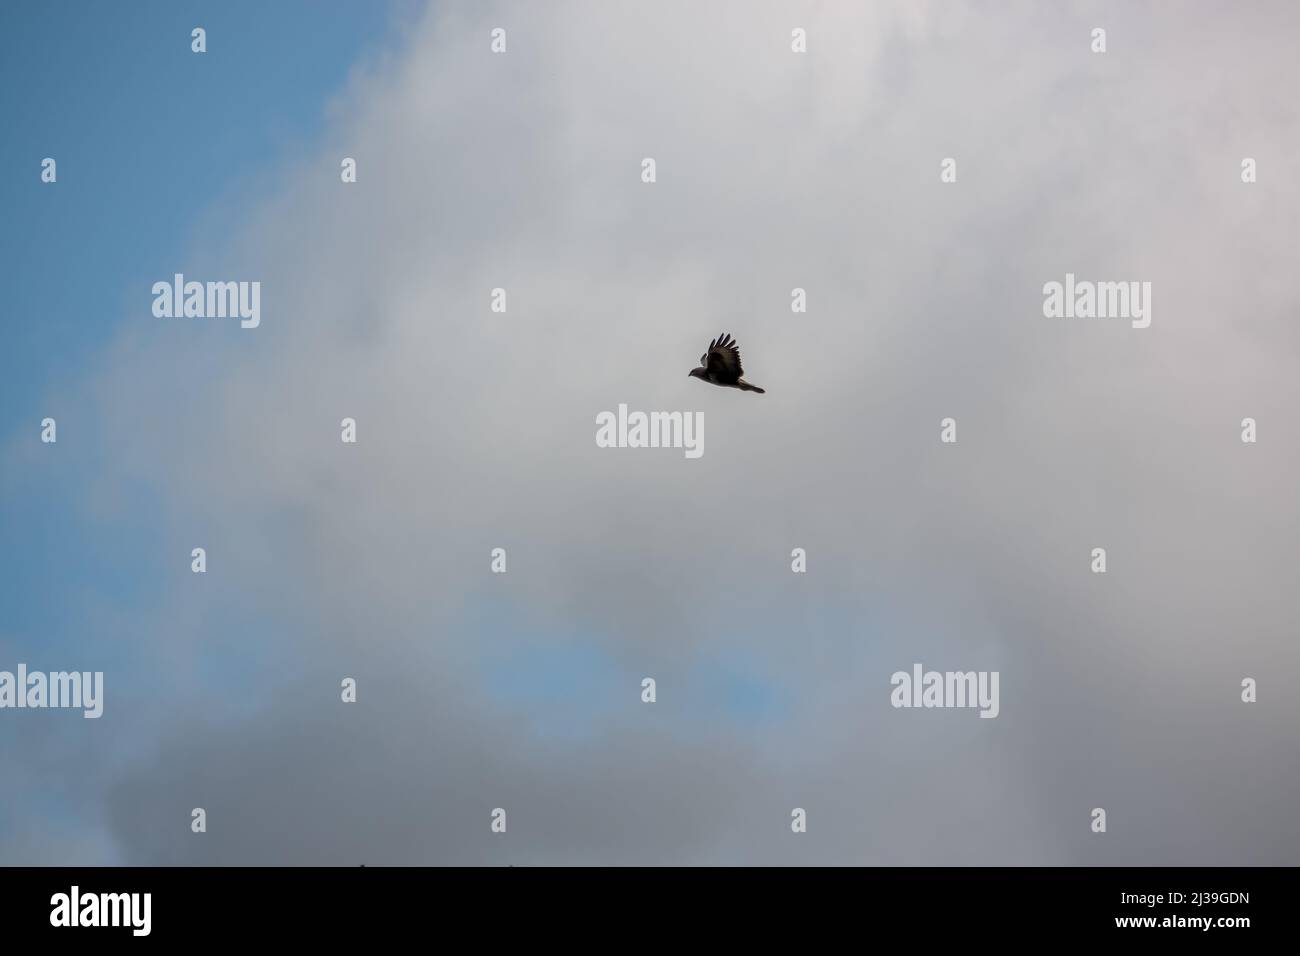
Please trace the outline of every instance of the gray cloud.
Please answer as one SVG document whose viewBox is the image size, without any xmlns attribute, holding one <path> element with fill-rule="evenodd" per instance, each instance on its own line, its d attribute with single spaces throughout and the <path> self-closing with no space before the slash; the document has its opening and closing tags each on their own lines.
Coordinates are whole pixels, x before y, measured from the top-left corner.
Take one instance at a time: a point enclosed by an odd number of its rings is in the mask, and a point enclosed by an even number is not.
<svg viewBox="0 0 1300 956">
<path fill-rule="evenodd" d="M 1293 8 L 1017 7 L 671 4 L 433 7 L 403 49 L 353 81 L 319 150 L 277 176 L 278 192 L 250 203 L 234 243 L 193 252 L 191 267 L 262 279 L 263 325 L 254 333 L 142 322 L 125 335 L 90 394 L 118 448 L 98 494 L 149 480 L 180 541 L 201 531 L 217 558 L 203 588 L 176 589 L 139 641 L 162 652 L 138 710 L 161 715 L 156 744 L 101 782 L 105 832 L 128 863 L 1294 863 L 1299 844 L 1286 796 L 1297 793 L 1296 504 L 1296 293 L 1288 279 L 1297 194 L 1286 163 L 1297 154 Z M 1002 671 L 1002 716 L 892 710 L 888 675 L 911 665 Z M 618 404 L 705 412 L 705 457 L 596 449 L 594 415 Z M 1065 274 L 1154 283 L 1153 326 L 1042 318 L 1041 286 Z M 568 702 L 493 689 L 493 672 L 548 659 L 601 662 Z M 734 333 L 763 398 L 706 389 L 685 375 L 712 334 Z M 726 701 L 733 678 L 762 685 L 778 706 L 762 720 Z M 1243 447 L 1236 434 L 1242 416 L 1260 420 L 1261 443 Z M 207 838 L 188 833 L 189 807 L 209 809 Z M 338 703 L 340 676 L 359 677 L 359 704 Z M 488 30 L 507 27 L 511 52 L 488 55 Z M 1237 181 L 1242 155 L 1259 158 L 1260 184 Z M 509 548 L 509 574 L 486 573 L 493 546 Z M 810 53 L 789 54 L 791 26 L 808 27 Z M 360 182 L 338 183 L 341 156 L 358 157 Z M 1110 53 L 1088 53 L 1088 31 L 1107 26 Z M 1241 677 L 1260 679 L 1260 703 L 1238 702 Z M 1088 833 L 1091 807 L 1108 808 L 1110 833 Z M 1091 547 L 1108 548 L 1109 574 L 1088 573 Z M 338 442 L 341 417 L 358 419 L 359 445 Z M 793 546 L 809 549 L 809 574 L 789 574 Z M 487 830 L 494 806 L 511 814 L 506 838 Z M 509 289 L 508 315 L 487 310 L 492 287 Z M 958 158 L 958 184 L 937 182 L 942 157 Z M 938 443 L 942 417 L 958 419 L 958 445 Z M 639 679 L 659 680 L 660 702 L 640 704 Z M 789 833 L 793 806 L 809 809 L 809 833 Z M 641 157 L 657 158 L 659 183 L 639 183 Z M 808 288 L 809 313 L 789 313 L 793 286 Z M 566 734 L 546 731 L 549 709 L 564 706 Z"/>
</svg>

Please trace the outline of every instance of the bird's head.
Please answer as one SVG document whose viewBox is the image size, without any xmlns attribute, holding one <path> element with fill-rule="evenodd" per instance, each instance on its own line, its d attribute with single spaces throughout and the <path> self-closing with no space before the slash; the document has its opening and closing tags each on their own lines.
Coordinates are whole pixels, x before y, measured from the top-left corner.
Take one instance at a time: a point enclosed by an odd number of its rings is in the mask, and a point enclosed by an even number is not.
<svg viewBox="0 0 1300 956">
<path fill-rule="evenodd" d="M 697 366 L 689 371 L 688 377 L 698 377 L 703 378 L 705 374 L 705 368 Z"/>
</svg>

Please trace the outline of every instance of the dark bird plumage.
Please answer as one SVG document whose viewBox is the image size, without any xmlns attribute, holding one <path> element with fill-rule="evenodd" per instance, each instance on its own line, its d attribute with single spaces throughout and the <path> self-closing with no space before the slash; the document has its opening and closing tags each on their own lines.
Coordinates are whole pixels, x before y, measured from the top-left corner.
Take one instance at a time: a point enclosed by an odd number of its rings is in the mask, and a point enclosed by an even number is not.
<svg viewBox="0 0 1300 956">
<path fill-rule="evenodd" d="M 743 370 L 737 343 L 726 333 L 710 342 L 708 351 L 701 357 L 701 365 L 688 373 L 690 377 L 696 377 L 720 387 L 727 387 L 764 394 L 764 389 L 743 381 Z"/>
</svg>

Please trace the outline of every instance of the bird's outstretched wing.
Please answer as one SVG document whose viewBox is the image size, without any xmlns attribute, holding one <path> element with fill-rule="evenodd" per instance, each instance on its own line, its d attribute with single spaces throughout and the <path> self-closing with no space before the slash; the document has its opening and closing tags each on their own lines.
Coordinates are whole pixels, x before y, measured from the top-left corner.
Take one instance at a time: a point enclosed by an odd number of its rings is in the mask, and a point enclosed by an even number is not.
<svg viewBox="0 0 1300 956">
<path fill-rule="evenodd" d="M 737 343 L 726 333 L 711 342 L 708 350 L 701 360 L 712 375 L 725 382 L 734 382 L 742 376 L 743 372 Z"/>
</svg>

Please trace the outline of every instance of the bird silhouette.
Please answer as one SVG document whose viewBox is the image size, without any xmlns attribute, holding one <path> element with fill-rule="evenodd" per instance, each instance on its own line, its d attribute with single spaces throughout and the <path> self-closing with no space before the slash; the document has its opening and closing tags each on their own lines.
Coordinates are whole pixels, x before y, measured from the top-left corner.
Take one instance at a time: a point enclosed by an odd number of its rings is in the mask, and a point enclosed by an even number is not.
<svg viewBox="0 0 1300 956">
<path fill-rule="evenodd" d="M 689 377 L 699 378 L 714 385 L 765 394 L 765 389 L 743 381 L 743 371 L 737 342 L 725 333 L 710 342 L 708 350 L 701 358 L 699 367 L 694 368 L 688 373 Z"/>
</svg>

